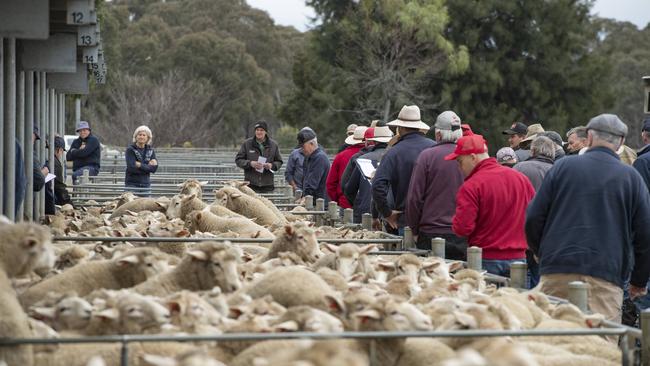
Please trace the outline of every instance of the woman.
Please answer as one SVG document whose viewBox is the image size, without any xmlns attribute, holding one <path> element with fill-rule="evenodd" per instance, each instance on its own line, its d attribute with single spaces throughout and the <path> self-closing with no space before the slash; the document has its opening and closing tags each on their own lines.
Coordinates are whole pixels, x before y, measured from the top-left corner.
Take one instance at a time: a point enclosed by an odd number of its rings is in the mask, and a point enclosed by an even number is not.
<svg viewBox="0 0 650 366">
<path fill-rule="evenodd" d="M 126 161 L 125 188 L 126 191 L 131 191 L 140 196 L 149 196 L 151 192 L 150 187 L 150 174 L 156 172 L 158 165 L 154 151 L 151 145 L 152 141 L 152 131 L 145 125 L 137 127 L 133 135 L 133 143 L 127 147 L 125 154 Z"/>
</svg>

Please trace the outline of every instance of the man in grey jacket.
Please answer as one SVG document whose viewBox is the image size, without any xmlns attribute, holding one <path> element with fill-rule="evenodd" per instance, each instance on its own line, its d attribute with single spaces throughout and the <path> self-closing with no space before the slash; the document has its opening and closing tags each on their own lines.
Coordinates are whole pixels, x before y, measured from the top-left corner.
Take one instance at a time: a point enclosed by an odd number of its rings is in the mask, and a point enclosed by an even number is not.
<svg viewBox="0 0 650 366">
<path fill-rule="evenodd" d="M 514 169 L 525 175 L 530 181 L 536 192 L 539 189 L 546 174 L 552 167 L 555 157 L 555 143 L 547 137 L 543 136 L 539 136 L 532 141 L 531 146 L 531 158 L 515 165 Z"/>
</svg>

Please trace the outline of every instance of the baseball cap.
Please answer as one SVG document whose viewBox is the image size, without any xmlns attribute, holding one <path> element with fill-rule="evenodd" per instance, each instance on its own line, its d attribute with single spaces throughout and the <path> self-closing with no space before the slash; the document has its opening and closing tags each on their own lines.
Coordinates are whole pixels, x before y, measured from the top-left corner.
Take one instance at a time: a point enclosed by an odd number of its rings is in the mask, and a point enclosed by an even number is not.
<svg viewBox="0 0 650 366">
<path fill-rule="evenodd" d="M 518 134 L 522 135 L 526 135 L 528 127 L 523 123 L 521 122 L 514 122 L 509 129 L 503 131 L 502 134 L 511 135 Z"/>
<path fill-rule="evenodd" d="M 452 160 L 456 159 L 459 155 L 481 154 L 487 152 L 487 147 L 485 139 L 482 135 L 474 134 L 475 135 L 461 137 L 458 141 L 454 152 L 444 157 L 445 160 Z"/>
<path fill-rule="evenodd" d="M 445 111 L 438 115 L 434 127 L 440 130 L 449 130 L 453 131 L 457 130 L 461 128 L 461 121 L 455 112 L 451 111 Z"/>
<path fill-rule="evenodd" d="M 468 124 L 461 124 L 461 128 L 463 133 L 463 136 L 470 136 L 474 134 L 472 130 L 470 125 Z"/>
<path fill-rule="evenodd" d="M 298 133 L 297 138 L 298 144 L 301 145 L 305 144 L 307 142 L 316 138 L 316 135 L 314 131 L 310 129 L 303 129 Z"/>
<path fill-rule="evenodd" d="M 559 133 L 555 131 L 546 131 L 538 134 L 538 136 L 543 136 L 547 137 L 551 140 L 557 145 L 561 147 L 564 146 L 565 142 L 562 139 Z"/>
<path fill-rule="evenodd" d="M 642 127 L 642 131 L 649 131 L 650 133 L 650 117 L 646 117 L 646 118 L 643 123 Z"/>
<path fill-rule="evenodd" d="M 517 157 L 515 152 L 512 148 L 508 147 L 504 147 L 504 148 L 499 149 L 496 154 L 496 160 L 500 163 L 504 163 L 513 160 L 517 161 Z"/>
<path fill-rule="evenodd" d="M 628 128 L 626 124 L 621 121 L 617 115 L 611 114 L 601 114 L 591 119 L 587 125 L 587 130 L 594 130 L 603 132 L 611 134 L 616 136 L 625 137 L 628 132 Z"/>
<path fill-rule="evenodd" d="M 65 147 L 65 143 L 64 139 L 60 136 L 55 136 L 54 140 L 54 144 L 55 148 L 61 148 L 65 151 L 66 151 Z"/>
<path fill-rule="evenodd" d="M 79 130 L 84 129 L 90 129 L 89 123 L 86 121 L 80 121 L 79 123 L 78 121 L 76 128 L 76 132 L 79 132 Z"/>
</svg>

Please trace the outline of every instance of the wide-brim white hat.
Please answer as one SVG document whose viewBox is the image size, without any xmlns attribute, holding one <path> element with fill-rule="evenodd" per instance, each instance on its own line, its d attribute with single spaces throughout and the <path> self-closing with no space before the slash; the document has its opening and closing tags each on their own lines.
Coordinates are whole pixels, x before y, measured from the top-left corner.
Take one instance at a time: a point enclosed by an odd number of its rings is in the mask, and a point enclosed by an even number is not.
<svg viewBox="0 0 650 366">
<path fill-rule="evenodd" d="M 393 136 L 392 132 L 388 126 L 382 126 L 380 127 L 375 127 L 374 132 L 374 137 L 370 138 L 368 138 L 369 141 L 373 141 L 387 143 L 391 140 Z"/>
<path fill-rule="evenodd" d="M 420 110 L 418 106 L 415 105 L 409 106 L 404 105 L 399 114 L 397 119 L 386 124 L 392 126 L 396 126 L 415 129 L 428 131 L 430 128 L 430 126 L 423 122 L 421 120 Z"/>
<path fill-rule="evenodd" d="M 367 128 L 366 126 L 359 126 L 357 127 L 356 127 L 353 134 L 349 136 L 345 139 L 345 143 L 349 145 L 354 145 L 359 144 L 364 142 L 364 135 Z"/>
</svg>

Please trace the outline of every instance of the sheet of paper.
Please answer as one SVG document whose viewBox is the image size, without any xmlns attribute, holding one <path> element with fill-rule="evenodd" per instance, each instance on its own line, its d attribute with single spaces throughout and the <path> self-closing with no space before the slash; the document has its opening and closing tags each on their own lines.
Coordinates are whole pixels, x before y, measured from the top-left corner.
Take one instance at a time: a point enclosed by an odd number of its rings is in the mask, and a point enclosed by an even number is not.
<svg viewBox="0 0 650 366">
<path fill-rule="evenodd" d="M 368 179 L 372 179 L 374 176 L 376 169 L 373 165 L 372 161 L 368 159 L 357 159 L 356 161 L 363 175 Z"/>
<path fill-rule="evenodd" d="M 45 178 L 45 183 L 46 183 L 52 180 L 57 176 L 55 175 L 50 173 L 49 172 Z"/>
<path fill-rule="evenodd" d="M 261 156 L 259 156 L 257 161 L 262 164 L 265 164 L 267 160 L 265 157 Z M 256 169 L 257 172 L 262 173 L 263 173 L 264 169 L 263 167 L 259 169 Z"/>
</svg>

